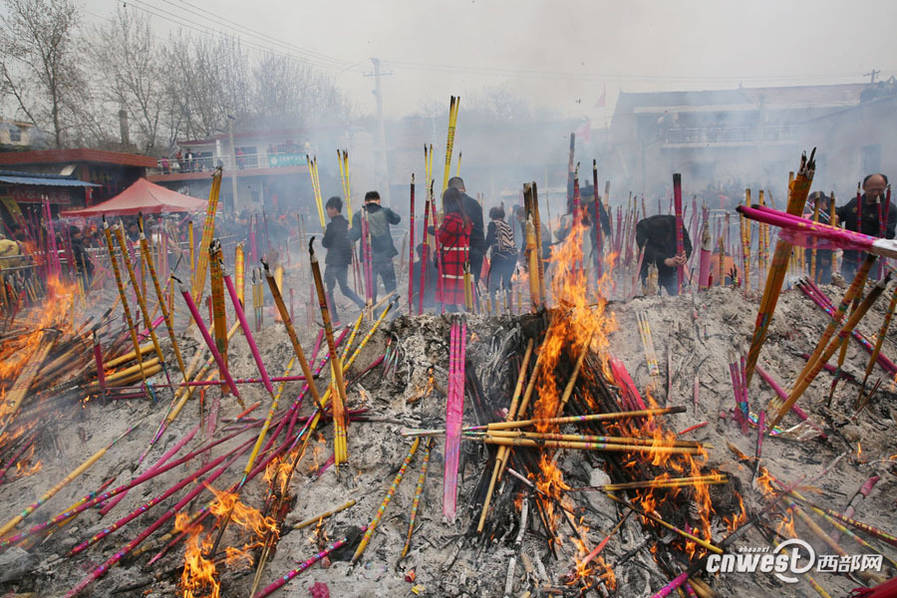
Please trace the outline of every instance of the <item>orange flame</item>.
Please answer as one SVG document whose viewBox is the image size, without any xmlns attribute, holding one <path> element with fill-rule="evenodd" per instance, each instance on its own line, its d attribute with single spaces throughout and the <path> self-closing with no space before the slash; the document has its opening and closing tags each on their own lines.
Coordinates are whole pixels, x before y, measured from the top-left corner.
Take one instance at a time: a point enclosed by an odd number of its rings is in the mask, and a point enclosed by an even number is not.
<svg viewBox="0 0 897 598">
<path fill-rule="evenodd" d="M 176 513 L 175 530 L 189 533 L 186 543 L 185 562 L 181 578 L 182 598 L 220 598 L 220 584 L 215 577 L 216 570 L 214 562 L 204 557 L 204 553 L 211 549 L 212 540 L 207 537 L 201 540 L 202 526 L 196 524 L 190 525 L 190 516 L 184 513 Z"/>
</svg>

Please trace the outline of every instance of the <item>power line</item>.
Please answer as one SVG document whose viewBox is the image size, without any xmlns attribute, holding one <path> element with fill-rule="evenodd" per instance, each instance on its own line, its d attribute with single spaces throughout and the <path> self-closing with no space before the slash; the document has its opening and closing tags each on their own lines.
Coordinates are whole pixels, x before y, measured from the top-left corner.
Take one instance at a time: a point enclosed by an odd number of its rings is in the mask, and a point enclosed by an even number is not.
<svg viewBox="0 0 897 598">
<path fill-rule="evenodd" d="M 193 13 L 206 18 L 213 18 L 223 26 L 244 32 L 252 36 L 275 44 L 309 57 L 309 60 L 317 60 L 335 67 L 342 66 L 350 62 L 312 49 L 303 47 L 280 39 L 219 15 L 208 12 L 186 0 L 182 0 L 180 4 L 169 0 L 161 0 L 167 4 L 186 10 L 182 5 L 189 7 Z"/>
<path fill-rule="evenodd" d="M 252 40 L 248 40 L 241 36 L 217 29 L 209 25 L 172 12 L 163 8 L 153 5 L 143 0 L 130 0 L 131 6 L 147 14 L 164 20 L 184 28 L 212 37 L 234 37 L 243 45 L 269 55 L 273 55 L 298 61 L 323 70 L 333 70 L 334 66 L 315 64 L 306 57 L 298 55 L 292 52 L 287 52 Z"/>
</svg>

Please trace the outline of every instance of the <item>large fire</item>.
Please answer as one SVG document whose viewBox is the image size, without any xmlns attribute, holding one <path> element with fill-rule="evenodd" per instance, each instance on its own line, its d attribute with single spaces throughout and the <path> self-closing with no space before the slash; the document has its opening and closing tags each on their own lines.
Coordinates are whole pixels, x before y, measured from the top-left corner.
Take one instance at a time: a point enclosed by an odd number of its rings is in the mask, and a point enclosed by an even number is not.
<svg viewBox="0 0 897 598">
<path fill-rule="evenodd" d="M 577 222 L 563 244 L 553 249 L 551 260 L 552 276 L 551 288 L 553 305 L 550 314 L 551 319 L 539 355 L 538 398 L 534 405 L 534 416 L 539 419 L 557 417 L 564 408 L 561 392 L 568 382 L 557 378 L 557 371 L 573 371 L 573 365 L 583 352 L 596 356 L 605 378 L 622 388 L 628 383 L 614 378 L 615 368 L 610 366 L 609 335 L 617 328 L 614 314 L 608 311 L 605 297 L 609 295 L 614 257 L 605 261 L 604 275 L 595 284 L 595 297 L 590 291 L 588 272 L 583 263 L 582 238 L 590 230 Z M 665 429 L 659 420 L 652 417 L 617 420 L 604 428 L 609 435 L 650 439 L 651 452 L 617 453 L 619 460 L 634 479 L 655 479 L 656 486 L 635 491 L 631 503 L 645 512 L 675 524 L 702 540 L 711 541 L 711 524 L 715 514 L 708 484 L 700 479 L 686 485 L 664 485 L 663 481 L 672 477 L 696 477 L 718 472 L 706 468 L 707 457 L 703 449 L 691 454 L 670 450 L 678 439 L 676 433 Z M 568 488 L 553 451 L 542 451 L 536 485 L 550 499 L 542 502 L 557 543 L 563 543 L 563 536 L 558 532 L 561 510 L 555 506 L 573 507 L 565 492 Z M 615 583 L 612 571 L 596 552 L 593 558 L 587 537 L 588 528 L 580 522 L 574 522 L 564 513 L 575 532 L 570 537 L 576 549 L 576 583 L 589 585 L 600 580 L 611 589 Z M 694 541 L 678 536 L 673 545 L 691 559 L 702 556 L 706 550 Z M 599 402 L 589 395 L 588 384 L 580 384 L 579 393 L 592 411 L 604 411 Z M 739 496 L 740 512 L 722 522 L 732 530 L 746 519 L 744 507 Z M 649 392 L 644 398 L 630 397 L 633 403 L 643 402 L 646 408 L 659 407 Z M 539 432 L 559 432 L 555 425 L 544 423 L 536 426 Z M 660 527 L 657 523 L 646 519 L 642 522 L 649 528 Z M 687 511 L 684 524 L 674 518 L 682 518 L 683 510 Z M 594 375 L 594 364 L 584 375 Z M 633 387 L 630 394 L 639 395 Z"/>
<path fill-rule="evenodd" d="M 609 334 L 616 328 L 615 316 L 606 310 L 607 303 L 602 290 L 611 279 L 612 269 L 606 267 L 604 275 L 598 283 L 597 304 L 589 294 L 588 272 L 583 263 L 582 240 L 588 229 L 577 221 L 563 244 L 552 249 L 550 266 L 553 270 L 551 281 L 551 295 L 555 308 L 538 357 L 540 370 L 537 382 L 538 399 L 534 405 L 534 417 L 541 419 L 556 417 L 563 409 L 560 390 L 567 382 L 555 380 L 555 370 L 562 359 L 574 363 L 583 352 L 595 353 L 606 363 Z M 535 482 L 538 489 L 554 500 L 545 500 L 543 507 L 547 518 L 556 532 L 558 516 L 555 501 L 568 508 L 573 506 L 563 492 L 569 489 L 551 451 L 544 451 L 540 459 L 540 473 Z M 594 576 L 598 567 L 607 586 L 612 588 L 615 584 L 613 573 L 600 556 L 586 566 L 578 567 L 581 578 Z M 587 544 L 588 528 L 580 522 L 570 522 L 577 530 L 571 537 L 577 551 L 577 561 L 581 562 L 591 549 Z M 556 426 L 538 423 L 537 432 L 557 432 Z M 556 534 L 557 541 L 563 542 L 563 535 Z"/>
<path fill-rule="evenodd" d="M 249 533 L 249 541 L 244 543 L 242 547 L 228 546 L 225 550 L 225 565 L 230 568 L 243 568 L 251 566 L 254 560 L 250 551 L 261 546 L 265 538 L 270 534 L 278 533 L 277 523 L 273 518 L 263 516 L 260 511 L 241 502 L 236 493 L 217 490 L 210 486 L 206 486 L 216 497 L 209 510 L 218 520 L 218 524 L 223 525 L 227 520 L 229 528 L 234 527 Z M 214 556 L 209 554 L 214 548 L 214 534 L 203 534 L 202 525 L 189 526 L 190 517 L 179 512 L 174 528 L 179 532 L 188 531 L 184 565 L 181 580 L 182 598 L 220 598 L 220 581 L 216 578 L 217 571 Z"/>
</svg>

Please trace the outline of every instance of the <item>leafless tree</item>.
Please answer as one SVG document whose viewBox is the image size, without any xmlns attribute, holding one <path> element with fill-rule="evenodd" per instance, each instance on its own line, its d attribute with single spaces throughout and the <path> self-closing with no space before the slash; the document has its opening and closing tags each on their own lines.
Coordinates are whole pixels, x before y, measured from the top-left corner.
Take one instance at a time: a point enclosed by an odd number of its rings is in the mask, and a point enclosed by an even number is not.
<svg viewBox="0 0 897 598">
<path fill-rule="evenodd" d="M 130 121 L 136 128 L 135 140 L 144 152 L 151 154 L 158 150 L 157 144 L 168 142 L 168 137 L 162 129 L 165 122 L 164 114 L 166 103 L 161 54 L 151 30 L 148 18 L 142 13 L 136 13 L 120 7 L 110 24 L 102 27 L 95 25 L 91 30 L 89 44 L 85 44 L 96 83 L 93 87 L 99 91 L 100 101 L 104 103 L 103 114 L 113 115 L 120 109 L 126 110 Z"/>
<path fill-rule="evenodd" d="M 268 118 L 287 122 L 294 127 L 302 127 L 317 123 L 329 123 L 345 121 L 349 114 L 348 105 L 343 96 L 326 75 L 288 56 L 272 54 L 268 54 L 258 60 L 253 69 L 253 94 L 252 113 L 259 118 Z"/>
<path fill-rule="evenodd" d="M 205 37 L 189 38 L 183 31 L 171 37 L 162 54 L 162 69 L 164 73 L 166 102 L 169 113 L 168 121 L 188 137 L 208 137 L 226 129 L 228 115 L 241 119 L 248 114 L 250 107 L 249 57 L 237 41 L 229 38 L 210 39 Z"/>
<path fill-rule="evenodd" d="M 73 0 L 3 0 L 7 14 L 0 19 L 0 70 L 5 94 L 13 99 L 13 104 L 33 125 L 51 129 L 56 147 L 62 147 L 65 141 L 67 130 L 75 124 L 85 86 L 82 71 L 76 58 L 79 17 L 77 8 Z"/>
</svg>

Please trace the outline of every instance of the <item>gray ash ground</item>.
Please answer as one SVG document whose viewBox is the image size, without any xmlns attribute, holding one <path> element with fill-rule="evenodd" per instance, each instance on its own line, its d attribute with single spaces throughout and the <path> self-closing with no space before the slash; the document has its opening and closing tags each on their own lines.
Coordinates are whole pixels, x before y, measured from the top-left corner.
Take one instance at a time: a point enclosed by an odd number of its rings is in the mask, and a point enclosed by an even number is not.
<svg viewBox="0 0 897 598">
<path fill-rule="evenodd" d="M 307 596 L 313 583 L 326 583 L 332 596 L 503 596 L 509 558 L 519 554 L 511 595 L 541 595 L 543 586 L 560 587 L 578 552 L 570 541 L 559 547 L 557 559 L 549 551 L 537 517 L 532 516 L 520 550 L 515 545 L 517 512 L 507 507 L 494 514 L 499 532 L 483 538 L 468 533 L 478 513 L 472 500 L 488 454 L 478 443 L 464 442 L 458 517 L 453 524 L 442 519 L 442 439 L 434 443 L 426 489 L 410 554 L 399 561 L 421 459 L 416 456 L 359 565 L 348 564 L 349 550 L 335 556 L 327 568 L 317 563 L 274 595 Z M 383 353 L 390 337 L 401 347 L 397 369 L 387 376 L 379 366 L 349 389 L 350 408 L 367 407 L 371 421 L 353 423 L 349 430 L 350 463 L 338 475 L 333 467 L 315 475 L 331 453 L 332 426 L 321 427 L 290 485 L 295 499 L 276 552 L 265 569 L 263 587 L 318 551 L 313 527 L 294 531 L 290 525 L 355 499 L 358 504 L 326 520 L 321 531 L 332 540 L 357 531 L 374 515 L 412 441 L 398 434 L 403 427 L 444 425 L 450 319 L 445 316 L 399 317 L 375 335 L 349 374 L 350 379 Z M 705 420 L 709 424 L 685 437 L 710 444 L 708 465 L 736 478 L 711 496 L 722 512 L 734 507 L 732 488 L 740 488 L 750 513 L 764 508 L 763 492 L 751 483 L 751 468 L 734 460 L 727 442 L 753 456 L 756 432 L 745 436 L 728 415 L 734 405 L 726 355 L 732 347 L 745 349 L 756 316 L 757 300 L 746 300 L 739 290 L 716 288 L 697 296 L 640 298 L 610 307 L 617 320 L 609 351 L 624 362 L 640 390 L 650 381 L 636 322 L 636 311 L 648 314 L 663 381 L 667 377 L 667 350 L 672 352 L 671 392 L 662 384 L 658 403 L 687 406 L 687 412 L 664 417 L 664 425 L 677 432 Z M 894 533 L 895 467 L 888 458 L 897 452 L 897 404 L 888 379 L 857 422 L 848 421 L 858 386 L 841 381 L 831 408 L 826 404 L 831 375 L 823 372 L 799 403 L 830 434 L 828 439 L 795 440 L 766 438 L 762 463 L 778 478 L 792 482 L 807 476 L 815 487 L 807 491 L 815 501 L 839 510 L 873 473 L 883 478 L 858 509 L 858 518 Z M 164 398 L 156 405 L 138 400 L 92 401 L 71 418 L 52 422 L 38 449 L 45 468 L 37 475 L 0 485 L 0 514 L 7 520 L 140 417 L 147 422 L 29 519 L 30 524 L 51 516 L 117 474 L 116 484 L 131 479 L 130 467 L 149 442 L 168 402 Z M 42 542 L 1 554 L 0 592 L 60 596 L 175 503 L 170 498 L 76 558 L 62 558 L 68 549 L 197 469 L 175 469 L 135 489 L 104 518 L 92 509 Z M 784 291 L 760 363 L 787 388 L 804 363 L 799 353 L 810 351 L 829 318 L 797 290 Z M 651 596 L 673 576 L 657 565 L 649 549 L 664 538 L 632 515 L 602 553 L 609 563 L 626 560 L 615 568 L 618 597 Z M 91 586 L 85 596 L 177 596 L 184 547 L 178 547 L 148 571 L 143 566 L 155 550 L 125 561 Z M 496 368 L 513 369 L 495 360 L 498 345 L 521 324 L 517 318 L 469 317 L 468 356 L 480 380 L 487 380 Z M 814 595 L 806 580 L 790 586 L 767 574 L 704 575 L 704 579 L 719 595 L 746 597 Z M 623 515 L 621 510 L 598 492 L 570 493 L 587 527 L 588 546 L 594 547 Z M 598 483 L 600 456 L 561 450 L 557 459 L 571 487 Z M 272 375 L 279 375 L 292 355 L 285 332 L 269 320 L 257 339 Z M 190 404 L 149 457 L 151 461 L 197 423 L 198 409 Z M 221 575 L 222 596 L 248 595 L 252 572 L 226 569 Z M 257 374 L 244 339 L 238 335 L 231 343 L 233 374 L 242 377 Z M 859 583 L 840 575 L 820 574 L 816 580 L 834 596 L 844 596 Z M 861 378 L 868 355 L 852 340 L 847 355 L 847 371 Z M 260 508 L 267 486 L 258 477 L 243 490 L 242 501 Z M 773 392 L 757 378 L 749 389 L 752 409 L 765 407 Z M 872 337 L 888 301 L 881 298 L 860 328 Z M 232 398 L 221 401 L 219 430 L 241 410 Z M 766 538 L 753 529 L 740 538 L 738 546 L 768 546 Z M 221 488 L 239 479 L 242 458 L 215 485 Z M 798 522 L 797 533 L 821 552 L 831 552 Z M 829 475 L 815 479 L 825 466 L 845 450 L 849 453 Z M 245 387 L 245 401 L 269 402 L 261 389 Z M 897 331 L 890 332 L 883 353 L 897 358 Z M 224 544 L 241 544 L 249 539 L 237 529 L 229 529 Z M 496 491 L 499 504 L 509 505 L 510 481 Z M 465 425 L 477 421 L 470 397 L 465 402 Z M 869 552 L 843 536 L 840 543 L 851 553 Z M 289 383 L 284 396 L 295 397 L 300 384 Z M 211 497 L 205 492 L 192 506 L 193 513 Z M 311 331 L 301 334 L 305 349 L 314 343 Z M 142 582 L 147 586 L 122 593 L 114 590 Z M 436 388 L 421 398 L 432 372 Z M 699 399 L 693 403 L 694 376 L 699 375 Z M 843 290 L 826 287 L 835 301 Z M 726 530 L 715 528 L 714 541 L 720 541 Z M 488 400 L 507 403 L 508 396 L 490 396 Z M 893 557 L 894 548 L 880 547 L 883 554 Z M 218 391 L 208 391 L 208 404 Z M 414 582 L 405 579 L 414 570 Z"/>
</svg>

